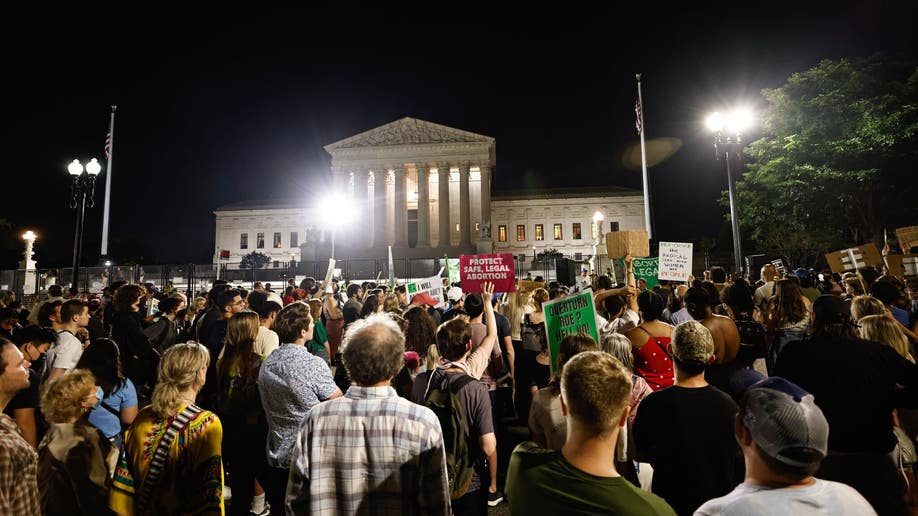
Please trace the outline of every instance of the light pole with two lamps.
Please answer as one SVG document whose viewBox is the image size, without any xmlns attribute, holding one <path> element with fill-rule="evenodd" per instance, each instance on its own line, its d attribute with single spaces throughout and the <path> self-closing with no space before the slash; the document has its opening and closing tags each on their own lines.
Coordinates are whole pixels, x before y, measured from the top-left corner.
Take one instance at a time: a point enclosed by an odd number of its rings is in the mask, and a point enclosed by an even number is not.
<svg viewBox="0 0 918 516">
<path fill-rule="evenodd" d="M 79 289 L 78 285 L 82 246 L 83 228 L 86 207 L 92 208 L 94 204 L 93 194 L 95 180 L 101 170 L 101 165 L 93 158 L 84 166 L 75 158 L 68 166 L 68 171 L 72 178 L 70 207 L 77 210 L 77 216 L 74 240 L 71 293 L 77 293 Z"/>
<path fill-rule="evenodd" d="M 738 159 L 743 146 L 742 133 L 751 125 L 752 115 L 748 110 L 740 109 L 732 112 L 725 116 L 715 112 L 708 116 L 706 123 L 714 136 L 714 144 L 715 156 L 717 160 L 723 159 L 726 163 L 727 178 L 734 252 L 734 272 L 739 276 L 743 274 L 741 241 L 735 194 L 735 188 L 731 165 L 731 159 Z"/>
</svg>

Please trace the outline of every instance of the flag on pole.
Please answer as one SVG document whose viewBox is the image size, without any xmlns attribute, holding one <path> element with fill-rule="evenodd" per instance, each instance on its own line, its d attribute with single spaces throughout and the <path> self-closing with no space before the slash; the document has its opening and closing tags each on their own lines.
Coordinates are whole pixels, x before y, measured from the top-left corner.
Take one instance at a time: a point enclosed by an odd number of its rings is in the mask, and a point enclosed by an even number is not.
<svg viewBox="0 0 918 516">
<path fill-rule="evenodd" d="M 642 93 L 641 88 L 641 75 L 636 73 L 637 89 L 637 101 L 635 106 L 636 118 L 636 128 L 640 137 L 642 171 L 644 202 L 645 226 L 649 239 L 653 239 L 652 229 L 651 209 L 647 168 L 647 164 L 643 118 Z"/>
<path fill-rule="evenodd" d="M 113 139 L 115 115 L 117 106 L 111 105 L 110 126 L 106 138 L 104 149 L 104 157 L 106 161 L 105 194 L 103 217 L 101 249 L 101 257 L 105 259 L 108 255 L 109 226 L 110 212 L 111 183 L 113 154 Z"/>
<path fill-rule="evenodd" d="M 635 108 L 636 120 L 635 124 L 638 136 L 639 134 L 640 136 L 643 132 L 642 108 L 640 98 L 635 103 Z"/>
<path fill-rule="evenodd" d="M 110 156 L 111 146 L 111 132 L 109 132 L 106 136 L 103 154 L 104 155 L 104 159 L 108 160 Z"/>
</svg>

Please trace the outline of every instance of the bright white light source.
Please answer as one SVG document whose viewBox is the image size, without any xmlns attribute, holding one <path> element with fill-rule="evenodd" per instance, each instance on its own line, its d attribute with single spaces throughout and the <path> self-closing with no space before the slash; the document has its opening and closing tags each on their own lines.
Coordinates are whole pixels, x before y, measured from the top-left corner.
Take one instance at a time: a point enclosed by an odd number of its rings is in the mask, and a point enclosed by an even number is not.
<svg viewBox="0 0 918 516">
<path fill-rule="evenodd" d="M 738 134 L 743 132 L 751 126 L 753 118 L 751 112 L 746 109 L 738 109 L 731 112 L 727 117 L 726 126 L 730 133 L 734 133 Z"/>
<path fill-rule="evenodd" d="M 25 240 L 30 240 L 34 241 L 36 239 L 36 235 L 30 230 L 23 234 L 22 238 Z"/>
<path fill-rule="evenodd" d="M 90 162 L 86 166 L 86 172 L 94 176 L 99 174 L 101 170 L 101 167 L 96 158 L 92 158 Z"/>
<path fill-rule="evenodd" d="M 83 167 L 79 160 L 75 159 L 67 166 L 68 171 L 71 175 L 76 176 L 80 175 L 83 171 Z"/>
<path fill-rule="evenodd" d="M 596 211 L 593 215 L 593 219 L 592 217 L 593 222 L 598 222 L 604 220 L 604 216 L 603 215 L 600 211 Z"/>
<path fill-rule="evenodd" d="M 714 112 L 709 115 L 706 120 L 706 124 L 709 129 L 713 132 L 718 132 L 722 130 L 724 126 L 724 122 L 723 118 L 718 112 Z"/>
</svg>

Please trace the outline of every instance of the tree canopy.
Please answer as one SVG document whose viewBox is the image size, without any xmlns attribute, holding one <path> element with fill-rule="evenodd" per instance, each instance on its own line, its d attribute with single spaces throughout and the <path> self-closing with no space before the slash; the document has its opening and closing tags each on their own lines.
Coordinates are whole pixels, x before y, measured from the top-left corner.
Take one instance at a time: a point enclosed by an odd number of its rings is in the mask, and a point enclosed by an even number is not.
<svg viewBox="0 0 918 516">
<path fill-rule="evenodd" d="M 813 264 L 822 253 L 870 242 L 881 243 L 883 230 L 915 224 L 918 217 L 918 67 L 876 55 L 871 57 L 821 61 L 815 68 L 794 74 L 780 87 L 762 91 L 770 106 L 762 114 L 762 138 L 749 145 L 746 152 L 750 159 L 747 171 L 737 183 L 739 217 L 744 232 L 760 251 L 785 254 L 796 263 Z"/>
<path fill-rule="evenodd" d="M 239 265 L 240 269 L 259 269 L 271 262 L 270 257 L 258 251 L 254 251 L 243 256 L 240 261 Z"/>
</svg>

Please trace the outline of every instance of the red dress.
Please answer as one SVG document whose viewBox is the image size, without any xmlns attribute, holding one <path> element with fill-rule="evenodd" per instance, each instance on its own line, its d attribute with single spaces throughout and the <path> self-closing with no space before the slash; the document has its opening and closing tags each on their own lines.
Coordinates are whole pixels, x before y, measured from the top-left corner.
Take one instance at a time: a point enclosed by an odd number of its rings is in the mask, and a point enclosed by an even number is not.
<svg viewBox="0 0 918 516">
<path fill-rule="evenodd" d="M 639 349 L 633 349 L 635 373 L 644 378 L 654 392 L 655 391 L 673 385 L 674 379 L 673 363 L 668 354 L 670 343 L 670 337 L 651 337 L 649 334 L 646 343 Z"/>
</svg>

